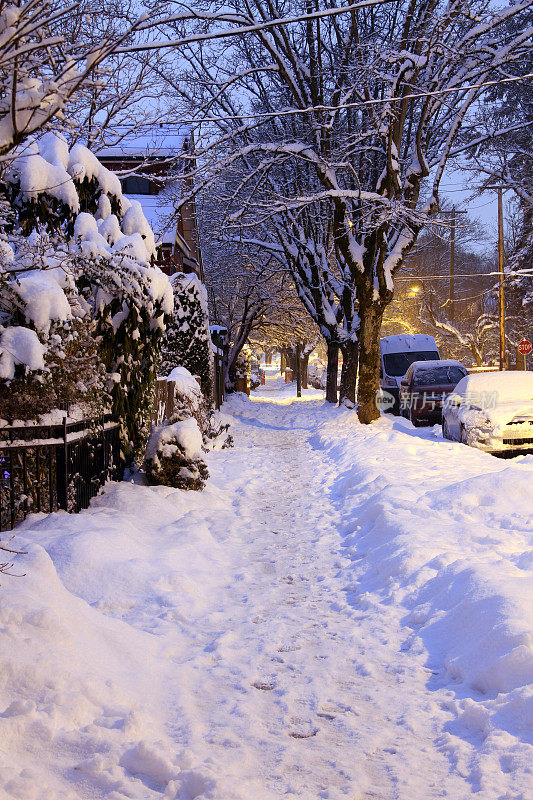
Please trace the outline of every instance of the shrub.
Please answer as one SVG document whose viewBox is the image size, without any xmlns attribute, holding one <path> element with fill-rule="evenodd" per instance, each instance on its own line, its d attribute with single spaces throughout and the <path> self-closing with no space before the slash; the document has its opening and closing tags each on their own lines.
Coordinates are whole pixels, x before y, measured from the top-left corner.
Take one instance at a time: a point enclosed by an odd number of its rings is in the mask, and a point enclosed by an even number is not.
<svg viewBox="0 0 533 800">
<path fill-rule="evenodd" d="M 148 482 L 152 484 L 161 484 L 187 490 L 202 490 L 209 475 L 207 466 L 202 456 L 203 437 L 197 422 L 192 416 L 169 424 L 157 427 L 150 437 L 146 451 L 145 466 Z"/>
<path fill-rule="evenodd" d="M 207 293 L 204 286 L 195 275 L 189 274 L 177 273 L 171 277 L 174 297 L 174 308 L 172 318 L 166 328 L 161 351 L 162 357 L 159 374 L 167 375 L 177 366 L 185 367 L 192 375 L 198 376 L 202 392 L 211 405 L 212 400 L 213 386 L 213 361 L 207 302 Z"/>
</svg>

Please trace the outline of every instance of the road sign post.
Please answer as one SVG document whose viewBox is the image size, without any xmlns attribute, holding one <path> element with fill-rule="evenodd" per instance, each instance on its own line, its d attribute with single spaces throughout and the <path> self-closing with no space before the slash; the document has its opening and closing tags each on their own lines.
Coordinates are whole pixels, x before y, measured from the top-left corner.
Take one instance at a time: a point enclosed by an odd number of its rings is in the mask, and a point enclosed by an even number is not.
<svg viewBox="0 0 533 800">
<path fill-rule="evenodd" d="M 526 339 L 524 339 L 518 344 L 517 349 L 517 357 L 516 359 L 517 369 L 523 370 L 527 370 L 527 356 L 532 353 L 533 346 L 532 342 Z"/>
</svg>

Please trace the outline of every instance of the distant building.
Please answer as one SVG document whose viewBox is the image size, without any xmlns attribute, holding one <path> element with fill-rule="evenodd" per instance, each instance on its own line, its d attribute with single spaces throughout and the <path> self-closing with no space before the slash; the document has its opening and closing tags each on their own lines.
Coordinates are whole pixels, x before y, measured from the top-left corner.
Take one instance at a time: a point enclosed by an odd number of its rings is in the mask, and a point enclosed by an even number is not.
<svg viewBox="0 0 533 800">
<path fill-rule="evenodd" d="M 124 193 L 128 198 L 139 201 L 160 245 L 158 265 L 169 275 L 177 271 L 196 274 L 203 280 L 201 253 L 199 245 L 196 209 L 194 200 L 187 202 L 181 209 L 177 218 L 175 209 L 176 185 L 172 178 L 172 172 L 176 167 L 176 157 L 190 149 L 191 131 L 187 126 L 162 123 L 149 126 L 134 133 L 128 132 L 116 144 L 102 148 L 96 153 L 101 162 L 119 175 Z"/>
</svg>

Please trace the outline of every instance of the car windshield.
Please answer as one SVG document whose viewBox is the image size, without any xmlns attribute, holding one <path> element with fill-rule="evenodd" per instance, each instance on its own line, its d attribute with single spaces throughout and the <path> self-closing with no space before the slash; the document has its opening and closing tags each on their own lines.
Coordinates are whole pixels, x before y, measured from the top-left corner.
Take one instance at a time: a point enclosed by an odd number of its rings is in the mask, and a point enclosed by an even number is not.
<svg viewBox="0 0 533 800">
<path fill-rule="evenodd" d="M 415 385 L 421 386 L 422 385 L 457 384 L 467 373 L 459 367 L 454 365 L 436 366 L 425 368 L 423 367 L 416 369 L 414 380 Z"/>
<path fill-rule="evenodd" d="M 396 377 L 403 376 L 411 364 L 416 361 L 428 361 L 439 360 L 439 354 L 435 351 L 407 351 L 409 352 L 390 353 L 384 354 L 383 358 L 385 373 L 390 376 Z"/>
</svg>

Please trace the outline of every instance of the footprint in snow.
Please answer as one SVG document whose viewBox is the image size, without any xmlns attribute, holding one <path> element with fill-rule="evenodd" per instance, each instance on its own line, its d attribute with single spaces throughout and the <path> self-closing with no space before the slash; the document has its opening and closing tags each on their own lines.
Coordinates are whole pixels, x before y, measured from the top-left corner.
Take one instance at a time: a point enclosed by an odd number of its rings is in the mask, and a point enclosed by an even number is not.
<svg viewBox="0 0 533 800">
<path fill-rule="evenodd" d="M 292 719 L 292 728 L 289 732 L 289 737 L 296 739 L 304 739 L 311 738 L 317 735 L 320 729 L 314 726 L 310 722 L 296 719 Z"/>
<path fill-rule="evenodd" d="M 273 680 L 257 680 L 250 683 L 253 687 L 259 690 L 266 691 L 270 691 L 274 689 L 276 684 Z"/>
<path fill-rule="evenodd" d="M 297 644 L 283 644 L 278 647 L 278 652 L 281 653 L 286 653 L 296 651 L 301 649 L 301 646 Z"/>
</svg>

